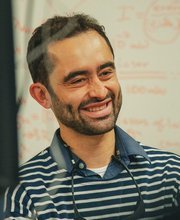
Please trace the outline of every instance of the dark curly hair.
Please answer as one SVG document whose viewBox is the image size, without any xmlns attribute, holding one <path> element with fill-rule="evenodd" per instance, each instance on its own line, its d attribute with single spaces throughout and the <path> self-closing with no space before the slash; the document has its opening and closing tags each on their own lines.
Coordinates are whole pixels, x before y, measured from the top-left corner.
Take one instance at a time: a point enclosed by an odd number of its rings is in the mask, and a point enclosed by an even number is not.
<svg viewBox="0 0 180 220">
<path fill-rule="evenodd" d="M 35 29 L 32 36 L 29 41 L 27 51 L 27 59 L 28 65 L 32 78 L 33 82 L 39 82 L 43 84 L 48 89 L 50 89 L 49 80 L 49 75 L 52 71 L 54 66 L 53 61 L 48 57 L 47 48 L 48 44 L 60 40 L 71 37 L 90 30 L 94 30 L 98 32 L 105 40 L 110 48 L 113 55 L 114 55 L 113 49 L 109 40 L 105 33 L 105 29 L 104 26 L 100 25 L 97 20 L 93 18 L 88 15 L 82 14 L 75 14 L 71 16 L 56 16 L 47 20 L 47 21 L 40 26 Z"/>
</svg>

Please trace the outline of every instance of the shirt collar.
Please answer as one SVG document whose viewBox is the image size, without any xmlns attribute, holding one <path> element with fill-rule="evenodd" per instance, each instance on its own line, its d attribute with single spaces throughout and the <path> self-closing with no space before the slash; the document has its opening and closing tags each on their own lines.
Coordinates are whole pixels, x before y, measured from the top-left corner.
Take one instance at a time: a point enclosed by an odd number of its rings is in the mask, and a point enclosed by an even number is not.
<svg viewBox="0 0 180 220">
<path fill-rule="evenodd" d="M 130 161 L 130 157 L 132 156 L 137 157 L 135 156 L 139 156 L 143 157 L 150 162 L 150 159 L 147 154 L 144 150 L 145 149 L 141 146 L 140 142 L 138 142 L 130 136 L 124 131 L 119 127 L 117 125 L 115 128 L 116 148 L 116 150 L 118 150 L 120 154 L 121 159 L 128 165 L 128 164 Z"/>
<path fill-rule="evenodd" d="M 57 129 L 54 135 L 52 142 L 50 146 L 50 153 L 52 154 L 53 158 L 57 163 L 59 168 L 62 169 L 69 170 L 67 171 L 71 172 L 73 168 L 73 166 L 70 155 L 69 156 L 69 152 L 67 148 L 68 147 L 65 147 L 64 143 L 60 135 L 60 129 Z"/>
<path fill-rule="evenodd" d="M 127 165 L 130 161 L 130 156 L 136 156 L 138 155 L 143 157 L 150 162 L 150 160 L 140 143 L 135 140 L 120 128 L 117 125 L 115 128 L 115 133 L 116 151 L 117 149 L 120 153 L 120 157 Z M 66 171 L 71 172 L 73 168 L 73 165 L 71 157 L 68 149 L 65 145 L 60 135 L 60 129 L 57 129 L 54 135 L 52 142 L 50 146 L 50 152 L 58 165 L 58 168 L 68 170 Z M 82 162 L 79 158 L 75 157 L 75 159 L 80 166 L 82 165 Z"/>
</svg>

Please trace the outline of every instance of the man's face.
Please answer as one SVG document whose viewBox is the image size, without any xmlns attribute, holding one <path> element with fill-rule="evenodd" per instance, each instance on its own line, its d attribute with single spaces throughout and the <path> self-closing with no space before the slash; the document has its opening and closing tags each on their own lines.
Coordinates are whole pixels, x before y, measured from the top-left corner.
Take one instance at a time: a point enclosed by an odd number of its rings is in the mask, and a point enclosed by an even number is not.
<svg viewBox="0 0 180 220">
<path fill-rule="evenodd" d="M 51 98 L 52 109 L 62 129 L 64 125 L 67 129 L 72 129 L 77 132 L 88 135 L 96 135 L 105 133 L 113 129 L 117 119 L 119 111 L 121 107 L 122 101 L 120 86 L 116 74 L 113 56 L 110 49 L 104 39 L 95 31 L 89 31 L 64 40 L 51 43 L 48 48 L 48 53 L 55 63 L 54 69 L 49 78 L 52 91 L 50 92 Z"/>
</svg>

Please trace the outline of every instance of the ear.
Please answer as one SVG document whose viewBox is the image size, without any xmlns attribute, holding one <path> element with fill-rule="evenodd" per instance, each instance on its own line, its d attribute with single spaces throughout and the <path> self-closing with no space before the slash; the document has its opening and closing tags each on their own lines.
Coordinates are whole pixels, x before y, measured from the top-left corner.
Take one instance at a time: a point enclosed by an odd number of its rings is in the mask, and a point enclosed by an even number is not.
<svg viewBox="0 0 180 220">
<path fill-rule="evenodd" d="M 45 86 L 40 83 L 34 83 L 30 86 L 29 91 L 30 93 L 33 98 L 42 106 L 47 109 L 50 108 L 51 108 L 51 98 L 49 93 Z"/>
</svg>

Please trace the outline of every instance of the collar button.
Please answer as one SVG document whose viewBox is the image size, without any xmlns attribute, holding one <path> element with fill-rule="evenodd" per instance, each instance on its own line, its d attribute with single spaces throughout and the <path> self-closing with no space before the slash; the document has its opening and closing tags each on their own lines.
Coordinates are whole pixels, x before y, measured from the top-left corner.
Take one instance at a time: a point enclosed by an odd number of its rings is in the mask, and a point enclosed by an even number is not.
<svg viewBox="0 0 180 220">
<path fill-rule="evenodd" d="M 79 166 L 79 169 L 84 169 L 85 166 L 81 161 L 78 166 Z"/>
</svg>

